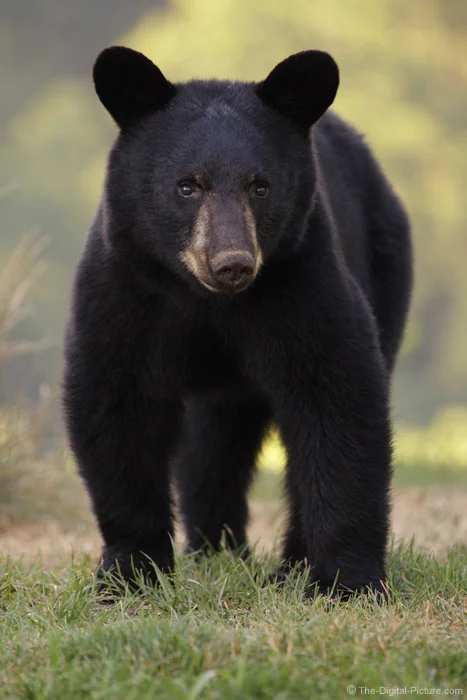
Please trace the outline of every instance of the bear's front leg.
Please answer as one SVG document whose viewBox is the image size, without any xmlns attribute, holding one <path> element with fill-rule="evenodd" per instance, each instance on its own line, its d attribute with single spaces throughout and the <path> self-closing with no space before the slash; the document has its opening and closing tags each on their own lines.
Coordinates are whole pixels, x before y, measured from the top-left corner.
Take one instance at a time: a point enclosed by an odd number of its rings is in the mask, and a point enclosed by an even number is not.
<svg viewBox="0 0 467 700">
<path fill-rule="evenodd" d="M 169 349 L 168 333 L 163 327 L 159 335 L 154 330 L 154 322 L 157 318 L 157 307 L 146 309 L 139 301 L 132 306 L 121 303 L 119 298 L 89 298 L 79 289 L 66 340 L 64 391 L 64 407 L 69 438 L 80 472 L 89 492 L 104 542 L 104 548 L 100 572 L 120 573 L 124 580 L 134 582 L 136 572 L 141 572 L 152 580 L 158 580 L 150 559 L 161 569 L 169 571 L 173 562 L 173 522 L 169 483 L 169 460 L 178 438 L 181 404 L 172 380 L 177 369 L 175 353 Z M 172 364 L 163 360 L 167 353 L 171 354 Z"/>
<path fill-rule="evenodd" d="M 173 562 L 172 539 L 173 534 L 172 509 L 169 488 L 168 461 L 174 434 L 178 427 L 178 407 L 158 401 L 143 391 L 136 375 L 132 381 L 116 372 L 111 378 L 106 368 L 102 367 L 100 377 L 93 382 L 89 376 L 75 372 L 67 378 L 65 397 L 70 438 L 80 471 L 88 489 L 104 542 L 101 574 L 106 571 L 119 572 L 126 581 L 134 580 L 136 571 L 143 571 L 151 580 L 156 578 L 150 559 L 161 569 L 169 570 Z"/>
<path fill-rule="evenodd" d="M 391 437 L 388 402 L 388 379 L 377 341 L 372 319 L 364 305 L 354 304 L 346 314 L 336 314 L 335 322 L 327 325 L 313 317 L 302 325 L 299 318 L 289 316 L 291 327 L 283 329 L 280 342 L 270 348 L 267 366 L 270 375 L 269 384 L 273 388 L 276 419 L 288 453 L 287 478 L 291 512 L 283 557 L 296 562 L 301 552 L 311 569 L 311 583 L 316 583 L 321 591 L 328 591 L 336 583 L 341 592 L 375 590 L 384 594 L 385 558 L 388 533 L 389 493 L 391 470 Z"/>
<path fill-rule="evenodd" d="M 136 572 L 143 572 L 149 580 L 157 581 L 152 561 L 162 570 L 170 570 L 173 562 L 172 538 L 173 534 L 172 509 L 169 486 L 168 463 L 174 434 L 178 427 L 178 407 L 156 401 L 143 392 L 136 381 L 130 386 L 116 378 L 112 387 L 105 381 L 103 368 L 98 390 L 92 388 L 81 378 L 81 386 L 77 392 L 71 390 L 71 384 L 79 381 L 79 376 L 69 379 L 66 394 L 69 432 L 81 475 L 88 489 L 104 543 L 100 574 L 107 572 L 118 573 L 127 582 L 134 582 Z"/>
</svg>

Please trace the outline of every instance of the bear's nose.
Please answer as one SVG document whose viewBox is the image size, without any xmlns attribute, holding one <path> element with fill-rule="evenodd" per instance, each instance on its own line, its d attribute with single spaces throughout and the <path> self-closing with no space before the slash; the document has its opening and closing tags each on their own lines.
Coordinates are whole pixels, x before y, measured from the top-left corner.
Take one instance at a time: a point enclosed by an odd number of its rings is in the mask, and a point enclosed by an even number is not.
<svg viewBox="0 0 467 700">
<path fill-rule="evenodd" d="M 245 288 L 253 279 L 255 266 L 255 262 L 253 257 L 250 253 L 242 251 L 236 251 L 227 253 L 220 253 L 215 256 L 211 264 L 211 270 L 217 282 L 223 287 L 233 289 Z"/>
</svg>

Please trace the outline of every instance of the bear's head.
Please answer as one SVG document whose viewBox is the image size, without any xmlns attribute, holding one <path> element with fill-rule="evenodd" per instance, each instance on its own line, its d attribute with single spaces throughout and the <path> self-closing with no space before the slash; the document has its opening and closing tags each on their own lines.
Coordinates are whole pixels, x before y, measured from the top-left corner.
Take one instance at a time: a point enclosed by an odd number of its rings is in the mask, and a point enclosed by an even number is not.
<svg viewBox="0 0 467 700">
<path fill-rule="evenodd" d="M 326 52 L 307 51 L 293 55 L 277 65 L 263 82 L 257 83 L 217 81 L 193 81 L 182 84 L 171 84 L 150 60 L 138 52 L 122 47 L 111 47 L 101 52 L 94 66 L 94 81 L 98 96 L 119 127 L 120 132 L 110 155 L 103 204 L 107 242 L 119 256 L 135 256 L 163 267 L 201 290 L 229 293 L 244 291 L 253 283 L 261 267 L 296 250 L 304 232 L 314 193 L 316 178 L 309 130 L 333 102 L 339 83 L 338 66 Z"/>
</svg>

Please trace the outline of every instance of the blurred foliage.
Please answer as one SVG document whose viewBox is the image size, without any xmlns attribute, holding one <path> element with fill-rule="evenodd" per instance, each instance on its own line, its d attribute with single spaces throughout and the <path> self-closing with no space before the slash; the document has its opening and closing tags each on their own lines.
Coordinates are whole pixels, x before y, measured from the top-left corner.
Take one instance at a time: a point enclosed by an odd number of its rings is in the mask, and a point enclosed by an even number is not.
<svg viewBox="0 0 467 700">
<path fill-rule="evenodd" d="M 0 532 L 16 524 L 27 521 L 34 522 L 44 519 L 53 518 L 66 526 L 85 524 L 93 522 L 85 489 L 77 474 L 74 462 L 62 443 L 63 439 L 50 440 L 52 408 L 54 396 L 50 395 L 43 398 L 35 407 L 25 404 L 0 408 Z"/>
<path fill-rule="evenodd" d="M 45 237 L 40 237 L 33 231 L 20 239 L 9 258 L 0 269 L 0 404 L 5 401 L 4 381 L 7 374 L 6 370 L 8 359 L 13 358 L 27 356 L 50 347 L 51 343 L 45 340 L 32 340 L 23 338 L 22 325 L 34 315 L 34 306 L 31 302 L 31 290 L 45 270 L 45 264 L 41 258 L 42 253 L 48 242 Z"/>
<path fill-rule="evenodd" d="M 107 43 L 123 43 L 148 54 L 173 81 L 196 76 L 260 80 L 285 56 L 306 48 L 321 48 L 333 54 L 341 67 L 341 88 L 334 108 L 364 132 L 411 213 L 416 247 L 416 289 L 411 320 L 395 386 L 396 418 L 415 424 L 427 424 L 444 404 L 467 404 L 467 278 L 463 269 L 467 258 L 466 213 L 462 192 L 467 180 L 467 91 L 459 89 L 466 79 L 467 10 L 464 0 L 344 0 L 267 0 L 251 3 L 246 0 L 174 0 L 166 3 L 134 2 L 130 5 L 119 0 L 67 5 L 50 0 L 14 2 L 10 0 L 0 7 L 0 74 L 5 88 L 0 113 L 4 135 L 0 149 L 2 168 L 0 187 L 14 182 L 16 190 L 3 200 L 0 265 L 20 232 L 38 224 L 52 238 L 47 276 L 39 280 L 36 321 L 22 328 L 33 341 L 42 335 L 58 340 L 61 336 L 72 267 L 77 258 L 101 190 L 105 157 L 114 129 L 94 94 L 90 73 L 95 54 Z M 58 377 L 60 369 L 58 350 L 50 353 L 15 359 L 10 376 L 21 377 L 29 394 L 34 396 L 41 381 Z M 143 11 L 160 7 L 143 17 Z"/>
<path fill-rule="evenodd" d="M 39 398 L 33 405 L 26 398 L 18 395 L 14 405 L 8 405 L 4 399 L 3 389 L 8 359 L 12 357 L 33 356 L 51 344 L 41 340 L 24 340 L 17 333 L 22 324 L 35 313 L 31 299 L 34 287 L 46 267 L 41 257 L 48 241 L 33 232 L 22 237 L 9 258 L 0 268 L 0 531 L 10 523 L 51 513 L 60 514 L 62 521 L 65 514 L 70 521 L 83 516 L 85 497 L 81 485 L 77 484 L 77 476 L 71 476 L 72 460 L 64 456 L 63 441 L 57 416 L 57 405 L 56 398 L 47 385 L 42 385 Z"/>
</svg>

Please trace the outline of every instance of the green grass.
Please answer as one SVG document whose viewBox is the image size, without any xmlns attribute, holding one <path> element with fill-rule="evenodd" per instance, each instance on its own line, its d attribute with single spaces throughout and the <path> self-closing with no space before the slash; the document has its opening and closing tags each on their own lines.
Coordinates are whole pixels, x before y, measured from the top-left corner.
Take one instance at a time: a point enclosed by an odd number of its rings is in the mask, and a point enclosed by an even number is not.
<svg viewBox="0 0 467 700">
<path fill-rule="evenodd" d="M 304 577 L 297 573 L 282 589 L 262 585 L 274 561 L 254 559 L 246 564 L 226 552 L 197 563 L 190 557 L 179 557 L 172 581 L 161 575 L 159 589 L 148 588 L 139 596 L 127 594 L 109 606 L 98 599 L 90 560 L 77 560 L 65 571 L 45 571 L 40 562 L 28 568 L 18 560 L 4 559 L 1 565 L 0 614 L 0 698 L 68 699 L 84 697 L 135 700 L 154 698 L 281 698 L 346 698 L 348 684 L 371 688 L 390 687 L 467 688 L 467 549 L 457 547 L 442 561 L 406 545 L 396 545 L 390 555 L 392 603 L 381 605 L 362 597 L 338 605 L 325 598 L 303 602 Z"/>
<path fill-rule="evenodd" d="M 430 468 L 421 463 L 409 466 L 395 465 L 392 485 L 397 488 L 406 488 L 415 487 L 419 488 L 436 489 L 447 487 L 460 487 L 463 491 L 467 489 L 467 469 L 460 470 L 442 466 Z M 252 497 L 262 501 L 276 500 L 283 497 L 282 472 L 265 469 L 257 473 L 253 486 Z"/>
<path fill-rule="evenodd" d="M 467 486 L 467 469 L 452 468 L 449 464 L 432 466 L 427 466 L 422 460 L 409 465 L 395 465 L 393 484 L 397 487 L 462 487 L 464 490 Z"/>
</svg>

